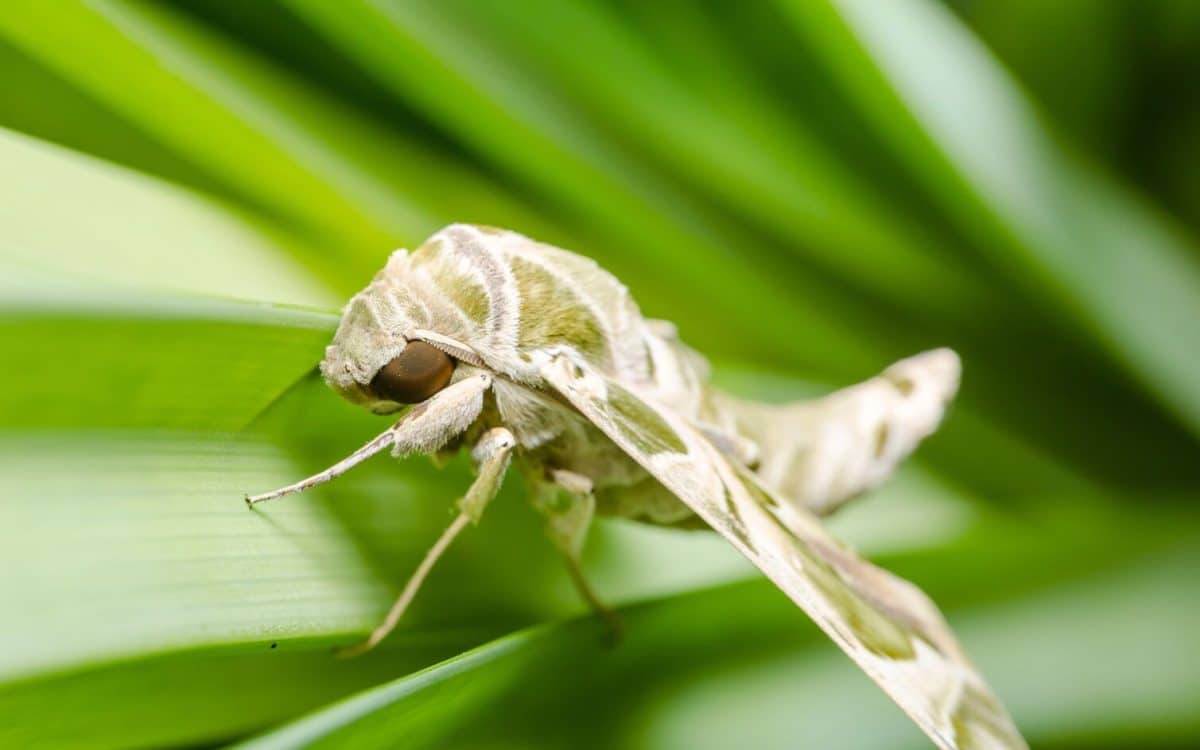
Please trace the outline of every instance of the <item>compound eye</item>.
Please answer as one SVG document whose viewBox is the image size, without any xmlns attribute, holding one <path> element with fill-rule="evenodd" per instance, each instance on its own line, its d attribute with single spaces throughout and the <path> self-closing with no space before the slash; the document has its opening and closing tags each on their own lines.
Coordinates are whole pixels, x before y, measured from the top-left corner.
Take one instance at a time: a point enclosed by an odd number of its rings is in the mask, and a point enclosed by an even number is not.
<svg viewBox="0 0 1200 750">
<path fill-rule="evenodd" d="M 411 340 L 400 354 L 379 370 L 371 381 L 370 388 L 377 397 L 405 404 L 419 403 L 434 395 L 448 384 L 454 369 L 454 361 L 442 351 L 424 342 Z"/>
</svg>

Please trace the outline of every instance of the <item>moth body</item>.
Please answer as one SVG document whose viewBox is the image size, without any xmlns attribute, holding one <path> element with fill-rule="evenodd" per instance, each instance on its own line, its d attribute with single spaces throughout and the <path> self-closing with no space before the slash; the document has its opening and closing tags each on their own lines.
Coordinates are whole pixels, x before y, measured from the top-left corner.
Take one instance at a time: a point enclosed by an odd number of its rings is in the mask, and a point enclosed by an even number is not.
<svg viewBox="0 0 1200 750">
<path fill-rule="evenodd" d="M 350 300 L 320 368 L 329 385 L 350 401 L 383 415 L 407 409 L 395 424 L 351 456 L 311 478 L 246 501 L 253 504 L 326 482 L 378 452 L 439 454 L 469 448 L 479 475 L 459 504 L 460 513 L 422 562 L 383 624 L 356 651 L 372 647 L 392 629 L 436 559 L 460 531 L 479 519 L 511 463 L 527 476 L 532 504 L 545 516 L 548 539 L 560 550 L 581 593 L 601 614 L 610 615 L 588 584 L 578 560 L 589 524 L 597 512 L 660 525 L 711 528 L 744 554 L 819 625 L 940 747 L 1026 747 L 1004 709 L 964 655 L 935 605 L 913 585 L 871 565 L 832 538 L 816 518 L 884 480 L 939 423 L 959 384 L 959 361 L 950 349 L 933 350 L 898 362 L 876 377 L 814 401 L 772 405 L 737 399 L 709 385 L 707 361 L 680 341 L 671 323 L 644 319 L 625 286 L 590 259 L 499 229 L 451 224 L 411 253 L 397 250 L 367 287 Z"/>
<path fill-rule="evenodd" d="M 332 387 L 348 399 L 385 415 L 404 406 L 371 391 L 370 380 L 413 341 L 425 342 L 464 362 L 452 377 L 459 379 L 478 369 L 495 375 L 488 405 L 467 432 L 468 439 L 500 425 L 512 431 L 518 443 L 517 462 L 534 481 L 560 468 L 586 476 L 594 483 L 598 512 L 667 525 L 693 525 L 695 514 L 583 416 L 555 396 L 542 371 L 559 354 L 579 358 L 600 373 L 702 427 L 719 448 L 751 466 L 786 495 L 823 513 L 882 480 L 939 423 L 945 403 L 954 395 L 958 380 L 958 360 L 948 349 L 925 354 L 921 360 L 898 363 L 886 375 L 828 400 L 781 406 L 735 399 L 708 384 L 709 363 L 679 340 L 672 324 L 644 318 L 625 285 L 589 259 L 504 230 L 451 224 L 413 252 L 398 250 L 371 283 L 350 301 L 320 369 Z"/>
</svg>

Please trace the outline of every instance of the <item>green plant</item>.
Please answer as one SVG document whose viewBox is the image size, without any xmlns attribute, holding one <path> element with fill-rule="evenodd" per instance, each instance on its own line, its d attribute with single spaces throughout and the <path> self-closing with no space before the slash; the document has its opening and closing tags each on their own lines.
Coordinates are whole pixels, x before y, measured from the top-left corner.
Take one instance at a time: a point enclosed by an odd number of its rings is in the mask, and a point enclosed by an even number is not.
<svg viewBox="0 0 1200 750">
<path fill-rule="evenodd" d="M 374 273 L 388 253 L 454 220 L 502 225 L 591 255 L 627 282 L 647 313 L 677 321 L 685 339 L 713 357 L 720 382 L 748 394 L 787 398 L 867 376 L 889 360 L 931 345 L 953 344 L 967 363 L 963 397 L 944 429 L 888 489 L 848 510 L 835 528 L 936 596 L 1036 747 L 1190 746 L 1200 728 L 1194 585 L 1200 527 L 1194 503 L 1200 482 L 1200 271 L 1194 115 L 1172 129 L 1101 84 L 1117 74 L 1100 64 L 1135 42 L 1117 3 L 993 3 L 962 15 L 925 0 L 717 4 L 526 0 L 519 2 L 42 3 L 29 0 L 0 9 L 0 343 L 6 365 L 0 379 L 0 746 L 199 746 L 252 738 L 261 745 L 540 747 L 923 746 L 919 734 L 782 599 L 714 538 L 605 524 L 586 557 L 600 588 L 627 608 L 628 642 L 606 651 L 554 559 L 516 482 L 432 577 L 403 627 L 377 655 L 343 662 L 329 653 L 369 629 L 442 524 L 466 469 L 378 459 L 324 490 L 249 515 L 240 496 L 282 484 L 343 455 L 380 427 L 326 390 L 313 373 L 343 300 Z M 1131 27 L 1185 51 L 1200 43 L 1198 14 L 1166 3 Z M 1063 28 L 1007 62 L 1023 74 L 1019 85 L 966 25 L 1003 52 L 1013 19 Z M 1100 82 L 1065 99 L 1051 52 L 1056 39 L 1085 40 L 1075 66 Z M 1137 133 L 1174 133 L 1166 145 Z"/>
</svg>

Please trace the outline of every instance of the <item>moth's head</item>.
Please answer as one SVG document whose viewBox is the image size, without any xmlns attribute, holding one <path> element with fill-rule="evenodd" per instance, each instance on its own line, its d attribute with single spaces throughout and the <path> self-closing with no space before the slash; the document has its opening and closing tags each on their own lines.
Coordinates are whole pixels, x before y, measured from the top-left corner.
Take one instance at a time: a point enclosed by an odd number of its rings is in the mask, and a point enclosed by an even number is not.
<svg viewBox="0 0 1200 750">
<path fill-rule="evenodd" d="M 352 377 L 332 377 L 329 372 L 337 367 L 329 363 L 343 354 L 331 345 L 328 349 L 321 368 L 328 383 L 347 400 L 366 407 L 376 414 L 388 414 L 399 410 L 405 406 L 422 402 L 434 395 L 448 385 L 453 375 L 456 363 L 448 354 L 423 341 L 412 340 L 406 343 L 395 356 L 375 369 L 365 381 Z"/>
<path fill-rule="evenodd" d="M 398 292 L 395 275 L 388 273 L 394 262 L 404 262 L 403 254 L 397 253 L 388 267 L 365 289 L 353 298 L 346 307 L 333 340 L 326 350 L 320 369 L 327 383 L 343 397 L 378 414 L 392 413 L 407 405 L 422 402 L 438 392 L 450 382 L 456 363 L 447 353 L 424 341 L 406 339 L 399 331 L 414 330 L 418 321 L 407 320 L 404 306 L 388 303 Z"/>
</svg>

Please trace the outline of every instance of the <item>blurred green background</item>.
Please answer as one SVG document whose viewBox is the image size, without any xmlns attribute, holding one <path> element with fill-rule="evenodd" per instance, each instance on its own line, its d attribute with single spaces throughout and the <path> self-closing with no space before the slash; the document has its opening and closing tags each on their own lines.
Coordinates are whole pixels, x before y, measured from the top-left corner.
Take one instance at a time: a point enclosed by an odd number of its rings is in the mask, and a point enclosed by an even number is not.
<svg viewBox="0 0 1200 750">
<path fill-rule="evenodd" d="M 313 372 L 342 302 L 368 280 L 395 246 L 411 246 L 452 220 L 505 226 L 594 257 L 628 284 L 647 314 L 676 321 L 685 339 L 713 358 L 717 381 L 744 395 L 783 401 L 868 377 L 896 358 L 935 345 L 953 345 L 965 358 L 965 388 L 945 426 L 891 484 L 833 521 L 837 532 L 934 595 L 1036 748 L 1193 748 L 1200 740 L 1200 249 L 1200 3 L 1103 0 L 781 0 L 743 3 L 679 0 L 389 0 L 136 3 L 8 1 L 0 12 L 0 747 L 205 747 L 247 740 L 254 746 L 525 748 L 921 748 L 922 736 L 799 612 L 714 537 L 604 522 L 589 542 L 586 562 L 602 592 L 624 607 L 627 641 L 611 650 L 575 598 L 516 482 L 434 573 L 406 622 L 378 653 L 346 662 L 329 653 L 370 629 L 443 524 L 467 469 L 381 459 L 316 492 L 249 514 L 240 497 L 306 476 L 380 430 L 379 420 L 339 402 Z"/>
</svg>

